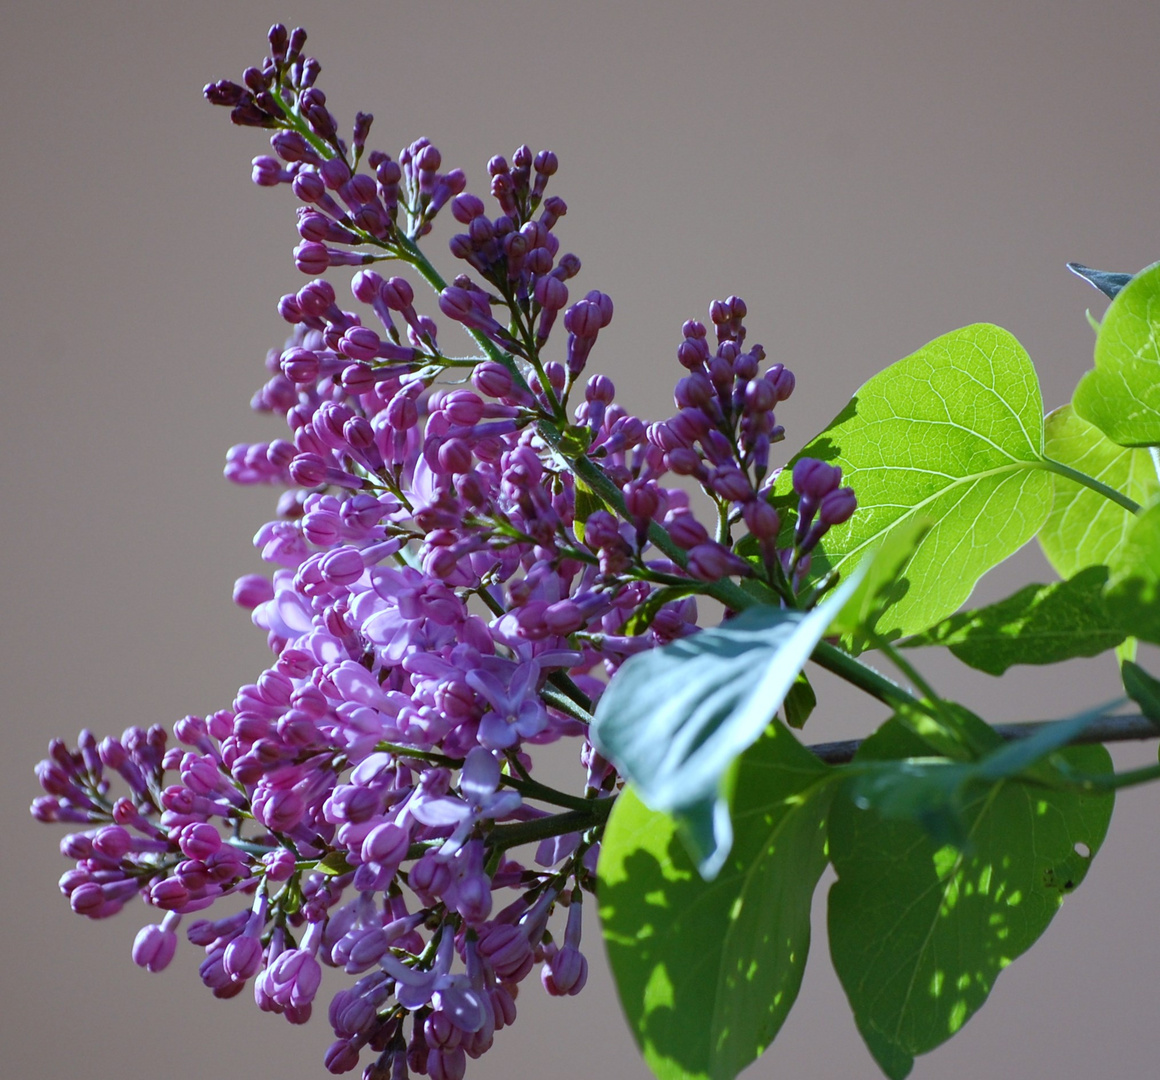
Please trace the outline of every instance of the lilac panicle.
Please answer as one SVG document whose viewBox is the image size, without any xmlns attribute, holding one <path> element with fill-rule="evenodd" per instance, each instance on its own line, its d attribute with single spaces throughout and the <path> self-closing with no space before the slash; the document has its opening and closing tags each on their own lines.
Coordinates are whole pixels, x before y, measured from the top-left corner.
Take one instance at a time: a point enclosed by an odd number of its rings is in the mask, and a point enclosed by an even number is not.
<svg viewBox="0 0 1160 1080">
<path fill-rule="evenodd" d="M 283 486 L 277 514 L 253 539 L 270 573 L 239 577 L 232 595 L 267 637 L 272 662 L 223 709 L 179 721 L 174 746 L 159 726 L 101 740 L 83 731 L 75 750 L 56 740 L 38 769 L 37 819 L 69 823 L 61 851 L 74 862 L 59 886 L 77 913 L 104 919 L 138 896 L 163 914 L 137 934 L 132 960 L 153 972 L 171 963 L 183 919 L 188 940 L 205 951 L 198 973 L 215 997 L 235 997 L 249 985 L 258 1007 L 298 1024 L 311 1018 L 325 965 L 352 976 L 325 1009 L 336 1039 L 323 1058 L 330 1072 L 347 1072 L 372 1053 L 365 1077 L 398 1079 L 412 1072 L 457 1080 L 515 1017 L 518 986 L 536 967 L 550 995 L 577 994 L 588 976 L 581 944 L 583 892 L 592 890 L 602 828 L 620 780 L 586 738 L 587 722 L 607 680 L 629 656 L 698 631 L 696 596 L 726 577 L 757 576 L 792 606 L 813 549 L 857 504 L 836 468 L 804 459 L 792 471 L 798 516 L 785 524 L 771 502 L 773 447 L 785 434 L 774 413 L 794 392 L 794 375 L 746 341 L 747 305 L 737 296 L 712 302 L 708 321 L 683 324 L 674 416 L 649 426 L 617 404 L 611 379 L 583 372 L 614 312 L 609 296 L 573 285 L 582 265 L 555 234 L 569 207 L 548 186 L 560 169 L 556 154 L 524 146 L 488 162 L 488 202 L 423 138 L 393 157 L 369 146 L 371 115 L 357 114 L 348 146 L 328 105 L 303 30 L 273 26 L 266 61 L 204 91 L 240 125 L 271 129 L 271 154 L 253 159 L 253 182 L 290 191 L 299 202 L 294 263 L 313 279 L 277 303 L 290 335 L 266 357 L 266 379 L 252 407 L 286 418 L 284 437 L 230 448 L 224 472 L 235 483 Z M 557 792 L 534 779 L 533 747 L 575 738 L 585 778 L 579 795 Z M 447 206 L 457 229 L 449 246 L 464 272 L 442 284 L 418 247 Z M 415 268 L 438 288 L 436 302 L 418 298 L 406 275 L 384 276 L 371 265 L 388 260 Z M 447 319 L 470 332 L 484 356 L 454 356 L 442 345 Z M 711 528 L 698 519 L 677 477 L 694 477 L 714 509 Z M 355 267 L 349 301 L 323 275 L 333 267 Z M 247 908 L 214 918 L 213 905 L 236 894 Z M 758 555 L 738 553 L 742 531 L 755 540 Z M 578 475 L 600 477 L 600 497 Z"/>
</svg>

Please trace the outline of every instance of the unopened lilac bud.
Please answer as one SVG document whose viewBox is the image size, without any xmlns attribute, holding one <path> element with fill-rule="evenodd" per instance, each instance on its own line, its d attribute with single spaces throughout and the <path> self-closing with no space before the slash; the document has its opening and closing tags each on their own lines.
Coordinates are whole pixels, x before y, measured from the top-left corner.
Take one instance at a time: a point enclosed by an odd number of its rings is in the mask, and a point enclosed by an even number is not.
<svg viewBox="0 0 1160 1080">
<path fill-rule="evenodd" d="M 387 306 L 393 310 L 404 312 L 412 307 L 414 299 L 413 289 L 407 281 L 403 278 L 396 276 L 384 281 L 382 288 L 382 297 Z"/>
<path fill-rule="evenodd" d="M 447 472 L 454 474 L 461 474 L 469 472 L 473 465 L 473 457 L 470 446 L 463 439 L 453 438 L 444 441 L 438 446 L 437 456 L 440 467 Z"/>
<path fill-rule="evenodd" d="M 377 334 L 368 327 L 358 326 L 352 326 L 345 331 L 338 344 L 338 351 L 343 355 L 351 359 L 359 361 L 368 361 L 374 359 L 381 344 L 381 340 Z"/>
<path fill-rule="evenodd" d="M 342 547 L 327 553 L 321 560 L 320 569 L 323 577 L 334 586 L 345 586 L 353 583 L 361 577 L 365 569 L 363 558 L 358 549 L 351 547 Z"/>
<path fill-rule="evenodd" d="M 177 943 L 176 933 L 164 925 L 151 924 L 142 928 L 136 936 L 132 949 L 132 958 L 135 964 L 151 972 L 158 972 L 167 967 L 175 954 Z"/>
<path fill-rule="evenodd" d="M 655 485 L 647 482 L 634 481 L 623 489 L 626 507 L 631 518 L 638 520 L 650 520 L 656 513 L 660 504 L 659 494 Z"/>
<path fill-rule="evenodd" d="M 333 1074 L 341 1074 L 352 1070 L 358 1065 L 360 1044 L 353 1038 L 336 1040 L 327 1050 L 324 1056 L 324 1064 L 327 1070 Z"/>
<path fill-rule="evenodd" d="M 710 539 L 708 532 L 692 513 L 686 510 L 677 512 L 670 512 L 665 518 L 664 523 L 674 542 L 685 550 L 689 550 L 699 545 L 707 543 Z"/>
<path fill-rule="evenodd" d="M 326 196 L 326 185 L 317 172 L 310 169 L 301 169 L 296 175 L 292 183 L 292 188 L 297 198 L 308 204 L 320 203 Z"/>
<path fill-rule="evenodd" d="M 313 351 L 301 348 L 293 348 L 282 355 L 281 366 L 283 372 L 290 381 L 297 384 L 306 384 L 316 382 L 320 369 L 320 363 L 318 355 Z"/>
<path fill-rule="evenodd" d="M 602 325 L 600 309 L 595 304 L 582 300 L 568 309 L 565 314 L 564 325 L 566 330 L 580 338 L 595 338 Z"/>
<path fill-rule="evenodd" d="M 483 215 L 485 211 L 483 201 L 473 194 L 467 192 L 456 195 L 451 202 L 451 210 L 455 220 L 463 224 L 469 224 L 475 219 Z"/>
<path fill-rule="evenodd" d="M 558 311 L 566 305 L 568 300 L 568 288 L 562 281 L 550 275 L 537 279 L 534 293 L 534 297 L 537 303 L 547 310 Z"/>
<path fill-rule="evenodd" d="M 753 497 L 753 491 L 749 480 L 743 471 L 732 465 L 726 465 L 713 470 L 708 479 L 707 483 L 716 494 L 722 498 L 734 502 L 743 502 Z"/>
<path fill-rule="evenodd" d="M 247 96 L 244 87 L 227 80 L 221 80 L 206 85 L 203 90 L 204 97 L 212 104 L 230 107 L 237 106 Z"/>
<path fill-rule="evenodd" d="M 747 384 L 745 390 L 745 411 L 752 413 L 769 411 L 774 407 L 779 399 L 774 384 L 764 379 L 751 379 Z"/>
<path fill-rule="evenodd" d="M 321 274 L 330 266 L 331 262 L 328 249 L 323 244 L 311 241 L 304 241 L 295 248 L 293 253 L 296 266 L 303 273 L 313 275 Z"/>
<path fill-rule="evenodd" d="M 675 388 L 674 395 L 675 402 L 678 408 L 693 408 L 704 409 L 710 407 L 716 398 L 712 382 L 703 371 L 695 370 L 688 376 L 679 380 Z"/>
<path fill-rule="evenodd" d="M 816 459 L 803 458 L 794 465 L 792 476 L 793 489 L 798 495 L 819 501 L 838 487 L 841 481 L 841 469 Z"/>
<path fill-rule="evenodd" d="M 281 164 L 274 157 L 263 155 L 254 158 L 252 162 L 252 181 L 259 186 L 272 187 L 292 179 L 291 174 L 282 168 Z"/>
<path fill-rule="evenodd" d="M 704 464 L 700 456 L 693 448 L 677 446 L 665 453 L 664 461 L 666 468 L 678 475 L 698 476 L 705 472 Z"/>
<path fill-rule="evenodd" d="M 833 491 L 824 496 L 821 500 L 818 511 L 818 518 L 821 523 L 828 527 L 842 524 L 852 516 L 857 506 L 857 502 L 854 491 L 850 488 L 844 487 Z"/>
<path fill-rule="evenodd" d="M 615 387 L 612 381 L 604 375 L 597 374 L 590 377 L 585 388 L 585 397 L 588 402 L 598 401 L 607 405 L 613 402 L 615 395 Z"/>
<path fill-rule="evenodd" d="M 260 940 L 247 934 L 237 936 L 226 948 L 223 958 L 223 967 L 232 980 L 241 981 L 251 978 L 259 970 L 262 960 L 262 946 Z"/>
<path fill-rule="evenodd" d="M 793 376 L 793 372 L 779 364 L 774 364 L 766 373 L 766 379 L 773 384 L 777 393 L 777 400 L 782 401 L 790 397 L 797 382 Z"/>
<path fill-rule="evenodd" d="M 503 398 L 510 394 L 513 384 L 510 372 L 500 363 L 492 361 L 485 361 L 475 367 L 472 373 L 472 382 L 479 391 L 488 397 L 497 398 Z"/>
<path fill-rule="evenodd" d="M 457 1047 L 453 1049 L 431 1049 L 427 1056 L 427 1073 L 431 1080 L 463 1080 L 466 1069 L 466 1055 L 463 1047 Z"/>
<path fill-rule="evenodd" d="M 780 528 L 780 518 L 774 507 L 763 499 L 759 498 L 745 504 L 742 510 L 743 518 L 750 533 L 760 540 L 772 540 L 776 538 Z"/>
<path fill-rule="evenodd" d="M 690 550 L 687 569 L 691 577 L 704 581 L 718 581 L 732 574 L 744 573 L 747 568 L 746 564 L 722 545 L 713 541 L 696 545 Z"/>
</svg>

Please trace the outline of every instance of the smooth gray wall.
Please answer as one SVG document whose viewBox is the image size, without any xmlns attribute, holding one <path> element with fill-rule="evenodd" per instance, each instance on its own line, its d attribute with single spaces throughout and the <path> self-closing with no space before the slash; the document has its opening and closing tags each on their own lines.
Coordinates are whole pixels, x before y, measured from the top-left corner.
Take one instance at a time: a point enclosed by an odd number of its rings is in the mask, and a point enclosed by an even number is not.
<svg viewBox="0 0 1160 1080">
<path fill-rule="evenodd" d="M 217 1003 L 195 976 L 200 952 L 184 942 L 170 970 L 153 977 L 132 966 L 128 947 L 148 912 L 136 904 L 104 926 L 74 917 L 57 891 L 59 830 L 32 823 L 26 809 L 47 739 L 89 726 L 100 735 L 221 707 L 268 662 L 262 636 L 229 601 L 233 578 L 259 566 L 249 538 L 273 510 L 270 491 L 233 488 L 220 477 L 226 447 L 273 436 L 273 425 L 247 412 L 266 350 L 284 335 L 273 303 L 303 280 L 292 265 L 293 198 L 249 185 L 249 162 L 266 144 L 200 100 L 201 85 L 259 60 L 271 21 L 306 24 L 332 106 L 347 123 L 357 107 L 376 113 L 373 143 L 392 151 L 425 133 L 480 191 L 487 157 L 525 142 L 557 150 L 563 167 L 551 186 L 570 206 L 558 235 L 585 262 L 579 285 L 611 293 L 618 308 L 589 366 L 614 376 L 624 403 L 648 417 L 667 415 L 681 322 L 730 292 L 748 300 L 750 335 L 797 372 L 799 392 L 782 414 L 789 452 L 821 427 L 866 377 L 942 332 L 981 319 L 1008 326 L 1038 362 L 1048 406 L 1062 403 L 1089 362 L 1092 337 L 1082 313 L 1100 298 L 1063 269 L 1066 259 L 1130 271 L 1158 258 L 1156 120 L 1160 8 L 1152 0 L 741 2 L 295 2 L 42 2 L 7 5 L 3 26 L 3 376 L 4 724 L 1 1074 L 5 1077 L 321 1077 L 326 1005 L 304 1030 L 256 1011 L 249 996 Z M 951 1044 L 917 1063 L 915 1077 L 1148 1077 L 1160 1072 L 1156 1031 L 1160 788 L 1125 795 L 1095 869 L 1035 950 L 1001 978 L 989 1004 Z M 580 998 L 549 1002 L 530 979 L 519 1002 L 521 1017 L 469 1077 L 644 1078 L 590 932 L 594 976 Z M 776 1047 L 749 1075 L 800 1080 L 875 1077 L 831 971 L 821 925 L 801 999 Z M 931 656 L 929 676 L 994 721 L 1064 714 L 1118 693 L 1107 659 L 996 681 Z M 823 740 L 867 731 L 877 714 L 827 683 L 811 736 Z M 981 590 L 991 598 L 1047 568 L 1033 550 Z M 1154 747 L 1136 747 L 1122 761 L 1154 760 Z M 432 245 L 447 267 L 445 222 Z"/>
</svg>

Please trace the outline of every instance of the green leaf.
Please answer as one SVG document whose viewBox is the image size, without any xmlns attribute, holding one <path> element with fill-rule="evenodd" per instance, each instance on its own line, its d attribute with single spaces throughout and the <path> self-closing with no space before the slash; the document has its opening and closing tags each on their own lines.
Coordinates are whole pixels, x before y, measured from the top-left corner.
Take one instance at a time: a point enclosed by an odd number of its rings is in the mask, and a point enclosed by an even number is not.
<svg viewBox="0 0 1160 1080">
<path fill-rule="evenodd" d="M 771 1044 L 797 997 L 810 943 L 810 906 L 816 883 L 825 866 L 825 823 L 836 775 L 796 741 L 783 725 L 776 724 L 741 757 L 731 806 L 737 832 L 732 852 L 717 879 L 703 882 L 680 841 L 675 819 L 646 808 L 628 787 L 617 801 L 604 834 L 598 870 L 601 921 L 610 962 L 623 1009 L 647 1063 L 659 1080 L 731 1080 Z"/>
<path fill-rule="evenodd" d="M 1122 664 L 1121 673 L 1126 693 L 1140 708 L 1143 715 L 1160 725 L 1160 681 L 1154 678 L 1133 662 L 1127 661 Z"/>
<path fill-rule="evenodd" d="M 912 557 L 934 523 L 930 518 L 916 517 L 891 530 L 883 541 L 864 562 L 866 569 L 860 583 L 834 620 L 830 631 L 843 635 L 843 643 L 855 656 L 871 645 L 879 621 L 892 604 L 906 593 L 907 584 L 902 577 L 903 567 Z"/>
<path fill-rule="evenodd" d="M 999 972 L 1034 943 L 1050 922 L 1066 894 L 1079 884 L 1105 835 L 1114 802 L 1111 793 L 1080 794 L 1005 780 L 970 790 L 962 806 L 969 846 L 940 845 L 916 822 L 886 819 L 873 809 L 862 809 L 840 791 L 831 810 L 829 844 L 838 879 L 830 891 L 828 921 L 832 958 L 867 1046 L 887 1075 L 896 1080 L 909 1074 L 915 1056 L 929 1051 L 956 1033 L 986 999 Z M 904 757 L 923 744 L 889 724 L 862 747 L 866 757 Z M 1102 746 L 1060 750 L 1070 767 L 1089 773 L 1110 772 L 1110 756 Z"/>
<path fill-rule="evenodd" d="M 1082 377 L 1072 398 L 1076 413 L 1099 428 L 1114 442 L 1124 446 L 1160 446 L 1160 264 L 1155 264 L 1137 274 L 1115 297 L 1102 320 L 1095 344 L 1094 368 Z"/>
<path fill-rule="evenodd" d="M 573 477 L 574 489 L 574 521 L 573 528 L 578 541 L 584 542 L 585 525 L 589 517 L 594 512 L 605 509 L 604 503 L 580 477 Z"/>
<path fill-rule="evenodd" d="M 802 729 L 817 704 L 817 698 L 808 678 L 803 671 L 798 674 L 786 697 L 784 704 L 785 719 L 788 726 L 796 730 Z"/>
<path fill-rule="evenodd" d="M 342 851 L 335 850 L 329 853 L 317 863 L 317 869 L 322 873 L 328 876 L 336 876 L 352 872 L 355 868 L 347 862 L 345 855 Z"/>
<path fill-rule="evenodd" d="M 710 878 L 717 872 L 729 850 L 731 834 L 728 810 L 721 791 L 729 769 L 741 753 L 759 738 L 777 712 L 810 655 L 859 579 L 854 575 L 811 612 L 762 606 L 750 608 L 722 625 L 633 656 L 619 670 L 600 699 L 589 734 L 595 746 L 635 787 L 641 799 L 653 809 L 673 813 L 682 823 L 703 875 Z"/>
<path fill-rule="evenodd" d="M 848 523 L 830 530 L 813 562 L 817 575 L 834 566 L 846 572 L 892 531 L 918 518 L 931 518 L 933 526 L 901 569 L 900 592 L 880 630 L 886 638 L 920 632 L 955 610 L 966 600 L 980 576 L 1024 544 L 1040 528 L 1051 507 L 1052 481 L 1043 464 L 1043 415 L 1038 379 L 1027 353 L 1009 333 L 995 326 L 978 324 L 947 334 L 868 380 L 830 426 L 798 454 L 839 465 L 858 498 L 858 509 Z M 787 511 L 796 504 L 788 467 L 775 486 L 775 502 Z M 788 541 L 792 513 L 783 512 Z"/>
<path fill-rule="evenodd" d="M 1109 563 L 1110 576 L 1105 594 L 1115 616 L 1133 636 L 1160 645 L 1160 500 L 1143 509 L 1135 520 L 1124 541 Z"/>
<path fill-rule="evenodd" d="M 1096 492 L 1058 474 L 1053 474 L 1054 500 L 1052 511 L 1037 537 L 1047 558 L 1061 577 L 1070 577 L 1087 566 L 1107 563 L 1119 549 L 1136 516 Z M 1049 413 L 1045 421 L 1045 455 L 1086 474 L 1144 504 L 1160 494 L 1160 481 L 1148 450 L 1121 448 L 1106 437 L 1097 427 L 1078 416 L 1072 406 L 1066 405 Z"/>
<path fill-rule="evenodd" d="M 645 633 L 651 626 L 661 608 L 670 602 L 684 598 L 700 591 L 696 585 L 690 586 L 666 586 L 656 589 L 628 618 L 618 632 L 622 635 L 635 636 Z"/>
<path fill-rule="evenodd" d="M 997 604 L 954 614 L 928 631 L 899 643 L 904 647 L 944 645 L 965 664 L 997 676 L 1015 664 L 1050 664 L 1076 657 L 1093 656 L 1119 645 L 1127 634 L 1102 594 L 1109 575 L 1105 566 L 1090 566 L 1067 581 L 1044 585 L 1030 584 Z"/>
</svg>

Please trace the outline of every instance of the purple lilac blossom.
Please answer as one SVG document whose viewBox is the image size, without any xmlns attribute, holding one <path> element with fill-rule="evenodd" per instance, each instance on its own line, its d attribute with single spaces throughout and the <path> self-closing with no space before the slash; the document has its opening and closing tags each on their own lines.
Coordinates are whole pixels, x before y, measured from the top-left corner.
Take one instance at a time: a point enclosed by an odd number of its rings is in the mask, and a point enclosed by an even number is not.
<svg viewBox="0 0 1160 1080">
<path fill-rule="evenodd" d="M 239 577 L 233 597 L 266 635 L 274 660 L 222 710 L 175 724 L 176 746 L 157 725 L 100 741 L 83 731 L 75 751 L 55 740 L 37 774 L 46 794 L 32 805 L 37 819 L 80 826 L 61 846 L 75 865 L 59 883 L 77 913 L 104 919 L 138 896 L 164 914 L 137 934 L 132 960 L 153 972 L 170 964 L 183 918 L 188 940 L 206 951 L 199 974 L 218 998 L 251 989 L 258 1007 L 300 1024 L 310 1019 L 324 964 L 358 977 L 328 1003 L 335 1040 L 323 1058 L 330 1072 L 346 1072 L 373 1053 L 364 1077 L 457 1077 L 515 1017 L 519 984 L 537 966 L 549 994 L 577 994 L 588 977 L 581 941 L 583 891 L 592 891 L 600 835 L 619 777 L 586 739 L 587 720 L 607 680 L 629 656 L 697 631 L 696 591 L 726 576 L 760 576 L 789 603 L 822 534 L 854 512 L 854 496 L 828 464 L 802 460 L 792 472 L 800 508 L 788 546 L 772 503 L 771 447 L 785 436 L 773 412 L 794 390 L 794 375 L 746 341 L 746 304 L 736 296 L 710 305 L 710 324 L 684 323 L 673 417 L 649 426 L 617 405 L 612 381 L 583 371 L 614 306 L 599 290 L 569 302 L 580 259 L 562 251 L 554 230 L 568 209 L 546 186 L 559 169 L 555 153 L 522 147 L 487 164 L 495 216 L 426 138 L 410 143 L 395 160 L 379 149 L 365 153 L 372 117 L 360 112 L 348 146 L 317 85 L 319 64 L 302 53 L 306 33 L 274 26 L 264 64 L 204 90 L 241 125 L 273 129 L 272 155 L 254 158 L 254 183 L 290 189 L 300 202 L 295 264 L 314 279 L 278 303 L 290 337 L 266 358 L 267 380 L 251 404 L 287 419 L 286 438 L 230 448 L 225 471 L 231 481 L 289 488 L 254 541 L 271 574 Z M 407 279 L 361 268 L 350 285 L 358 310 L 345 310 L 325 270 L 398 259 L 422 270 L 417 247 L 445 206 L 462 229 L 449 242 L 466 271 L 438 292 L 440 314 L 474 333 L 485 356 L 451 357 Z M 586 781 L 576 796 L 537 783 L 530 747 L 575 738 Z M 552 423 L 620 493 L 620 502 L 581 500 L 574 471 L 544 436 Z M 695 477 L 717 511 L 714 531 L 699 522 L 676 476 Z M 216 919 L 199 914 L 235 894 L 249 906 Z M 757 541 L 757 560 L 739 556 L 733 531 L 742 528 Z M 650 540 L 659 521 L 672 543 L 666 556 Z M 534 866 L 511 854 L 534 843 Z"/>
</svg>

